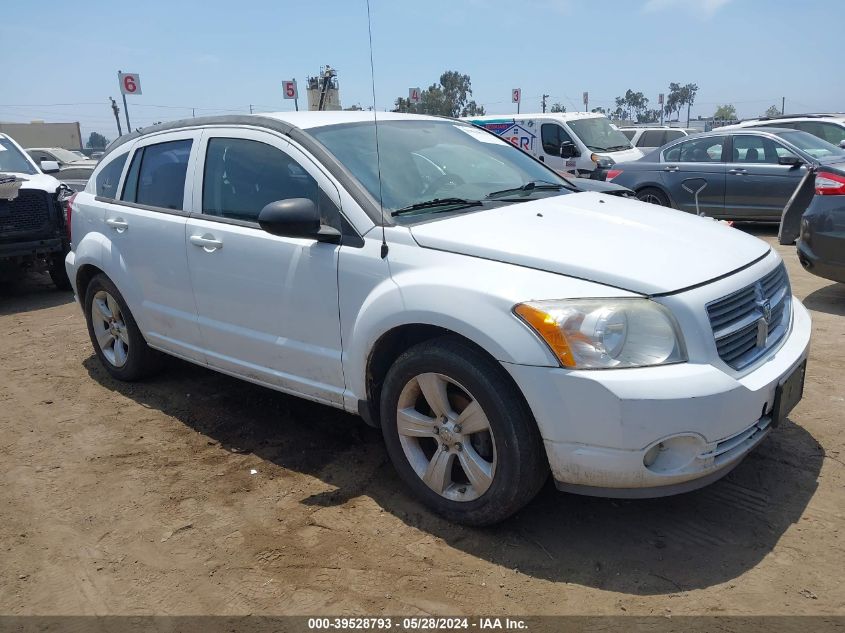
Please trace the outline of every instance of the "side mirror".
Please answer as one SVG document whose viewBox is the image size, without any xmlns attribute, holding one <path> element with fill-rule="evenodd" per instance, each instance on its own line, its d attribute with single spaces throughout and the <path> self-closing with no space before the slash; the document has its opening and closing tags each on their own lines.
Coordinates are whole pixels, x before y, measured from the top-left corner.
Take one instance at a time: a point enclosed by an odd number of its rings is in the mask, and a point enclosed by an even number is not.
<svg viewBox="0 0 845 633">
<path fill-rule="evenodd" d="M 312 200 L 305 198 L 292 198 L 269 203 L 261 211 L 258 217 L 258 223 L 263 230 L 276 236 L 313 239 L 323 242 L 339 243 L 341 236 L 340 232 L 329 226 L 322 225 L 318 209 Z"/>
<path fill-rule="evenodd" d="M 41 160 L 40 165 L 41 171 L 46 174 L 60 172 L 60 166 L 57 161 L 49 160 Z"/>
<path fill-rule="evenodd" d="M 577 149 L 573 142 L 563 142 L 560 147 L 560 158 L 571 158 L 577 156 Z"/>
<path fill-rule="evenodd" d="M 794 167 L 801 165 L 802 161 L 796 156 L 789 155 L 787 156 L 782 156 L 778 158 L 778 164 L 787 166 Z"/>
<path fill-rule="evenodd" d="M 840 140 L 839 146 L 840 148 L 845 149 L 845 140 L 844 138 L 841 142 Z"/>
</svg>

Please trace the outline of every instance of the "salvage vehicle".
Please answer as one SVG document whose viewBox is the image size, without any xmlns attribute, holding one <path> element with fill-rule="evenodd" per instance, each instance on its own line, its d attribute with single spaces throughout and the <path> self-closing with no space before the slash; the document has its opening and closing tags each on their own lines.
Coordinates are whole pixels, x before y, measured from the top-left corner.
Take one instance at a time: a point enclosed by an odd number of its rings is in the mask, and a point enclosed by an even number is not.
<svg viewBox="0 0 845 633">
<path fill-rule="evenodd" d="M 805 132 L 789 129 L 772 128 L 768 129 L 742 128 L 729 131 L 720 129 L 675 141 L 634 162 L 612 166 L 607 173 L 607 180 L 634 190 L 640 200 L 692 213 L 725 219 L 779 222 L 786 204 L 811 165 L 845 160 L 845 151 Z"/>
<path fill-rule="evenodd" d="M 139 380 L 156 370 L 161 352 L 258 384 L 355 413 L 382 431 L 389 456 L 406 485 L 429 507 L 454 521 L 481 526 L 503 520 L 532 499 L 551 473 L 559 489 L 585 494 L 624 497 L 666 496 L 702 487 L 728 473 L 782 421 L 801 398 L 811 318 L 792 292 L 783 262 L 766 243 L 723 224 L 617 196 L 584 190 L 496 135 L 459 120 L 392 113 L 348 111 L 218 116 L 165 123 L 121 137 L 110 146 L 87 187 L 70 201 L 72 248 L 65 261 L 98 359 L 115 379 Z"/>
<path fill-rule="evenodd" d="M 845 150 L 845 113 L 810 113 L 808 114 L 799 114 L 781 115 L 749 119 L 720 129 L 727 130 L 747 128 L 767 128 L 771 127 L 795 129 L 809 133 Z"/>
<path fill-rule="evenodd" d="M 644 154 L 632 146 L 628 138 L 612 125 L 604 115 L 597 113 L 574 112 L 570 113 L 548 113 L 471 117 L 465 119 L 500 136 L 559 172 L 570 173 L 576 176 L 588 177 L 596 171 L 600 164 L 608 166 L 616 163 L 637 160 Z"/>
<path fill-rule="evenodd" d="M 808 272 L 817 276 L 845 284 L 845 161 L 838 163 L 830 163 L 817 167 L 801 186 L 794 196 L 796 206 L 795 213 L 800 216 L 800 233 L 797 243 L 797 253 L 799 261 Z"/>
<path fill-rule="evenodd" d="M 686 136 L 690 136 L 701 132 L 703 130 L 691 128 L 683 128 L 664 126 L 634 126 L 632 127 L 618 127 L 619 131 L 629 139 L 632 145 L 641 151 L 644 155 L 670 142 Z"/>
<path fill-rule="evenodd" d="M 59 164 L 51 161 L 42 161 L 40 169 L 15 141 L 6 135 L 0 133 L 0 175 L 12 176 L 17 186 L 3 190 L 9 193 L 0 194 L 0 281 L 15 281 L 30 271 L 48 271 L 58 289 L 68 290 L 71 286 L 67 276 L 64 260 L 70 246 L 65 223 L 66 203 L 73 191 L 50 174 L 59 172 Z"/>
<path fill-rule="evenodd" d="M 57 175 L 62 182 L 75 191 L 81 191 L 85 186 L 97 163 L 97 159 L 89 158 L 80 152 L 59 148 L 29 148 L 25 150 L 38 165 L 43 161 L 57 161 L 61 169 Z"/>
</svg>

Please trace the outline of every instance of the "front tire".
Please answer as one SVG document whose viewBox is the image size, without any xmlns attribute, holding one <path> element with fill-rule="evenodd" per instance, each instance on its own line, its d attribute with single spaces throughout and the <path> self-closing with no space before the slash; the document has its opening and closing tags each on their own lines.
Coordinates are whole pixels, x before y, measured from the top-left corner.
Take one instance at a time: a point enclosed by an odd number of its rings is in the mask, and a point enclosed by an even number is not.
<svg viewBox="0 0 845 633">
<path fill-rule="evenodd" d="M 637 191 L 636 195 L 637 199 L 641 201 L 661 206 L 670 207 L 671 205 L 669 200 L 665 193 L 658 189 L 653 187 L 648 187 Z"/>
<path fill-rule="evenodd" d="M 71 290 L 72 286 L 68 276 L 65 264 L 65 252 L 52 255 L 50 260 L 48 269 L 50 277 L 57 289 L 65 291 Z"/>
<path fill-rule="evenodd" d="M 397 359 L 388 372 L 381 393 L 381 422 L 388 453 L 401 478 L 428 507 L 452 521 L 469 525 L 488 525 L 504 520 L 532 500 L 548 477 L 548 466 L 539 432 L 529 409 L 518 391 L 498 364 L 475 348 L 455 338 L 443 337 L 414 346 Z"/>
<path fill-rule="evenodd" d="M 96 355 L 105 368 L 114 378 L 124 381 L 135 381 L 149 376 L 159 368 L 159 354 L 147 345 L 124 299 L 112 281 L 103 274 L 98 274 L 90 282 L 85 293 L 84 308 L 89 333 Z"/>
</svg>

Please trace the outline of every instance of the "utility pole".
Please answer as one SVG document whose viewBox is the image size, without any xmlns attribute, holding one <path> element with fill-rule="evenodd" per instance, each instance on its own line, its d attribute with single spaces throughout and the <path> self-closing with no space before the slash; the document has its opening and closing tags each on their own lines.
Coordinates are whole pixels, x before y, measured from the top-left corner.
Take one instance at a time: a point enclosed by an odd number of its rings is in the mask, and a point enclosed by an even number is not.
<svg viewBox="0 0 845 633">
<path fill-rule="evenodd" d="M 195 118 L 195 108 L 192 108 L 192 118 Z"/>
<path fill-rule="evenodd" d="M 250 103 L 249 108 L 250 114 L 253 114 L 253 105 L 251 104 Z"/>
<path fill-rule="evenodd" d="M 117 125 L 119 136 L 122 136 L 122 132 L 121 125 L 119 117 L 119 108 L 116 103 L 114 99 L 110 96 L 111 103 L 111 107 L 113 111 Z"/>
<path fill-rule="evenodd" d="M 549 96 L 548 94 L 543 94 L 541 103 L 542 107 L 542 112 L 546 114 L 546 101 Z"/>
<path fill-rule="evenodd" d="M 783 96 L 782 99 L 782 105 L 781 114 L 784 115 L 785 115 L 785 96 Z"/>
</svg>

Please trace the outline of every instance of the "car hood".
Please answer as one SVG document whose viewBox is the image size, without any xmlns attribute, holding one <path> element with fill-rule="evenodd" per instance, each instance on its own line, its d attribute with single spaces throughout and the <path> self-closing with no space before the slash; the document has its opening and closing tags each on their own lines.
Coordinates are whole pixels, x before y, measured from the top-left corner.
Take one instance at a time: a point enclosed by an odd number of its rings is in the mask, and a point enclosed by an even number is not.
<svg viewBox="0 0 845 633">
<path fill-rule="evenodd" d="M 57 179 L 50 175 L 41 173 L 35 174 L 28 174 L 17 172 L 2 171 L 3 174 L 16 176 L 24 182 L 21 185 L 21 189 L 33 189 L 42 190 L 54 193 L 61 183 Z"/>
<path fill-rule="evenodd" d="M 634 161 L 643 157 L 643 152 L 637 148 L 631 148 L 631 149 L 612 152 L 600 151 L 594 152 L 599 155 L 611 157 L 615 163 L 621 163 Z"/>
<path fill-rule="evenodd" d="M 747 265 L 765 255 L 770 249 L 766 243 L 720 222 L 633 200 L 591 192 L 582 192 L 509 205 L 412 226 L 410 230 L 420 246 L 533 268 L 588 280 L 643 294 L 656 294 L 676 291 L 721 277 Z"/>
</svg>

